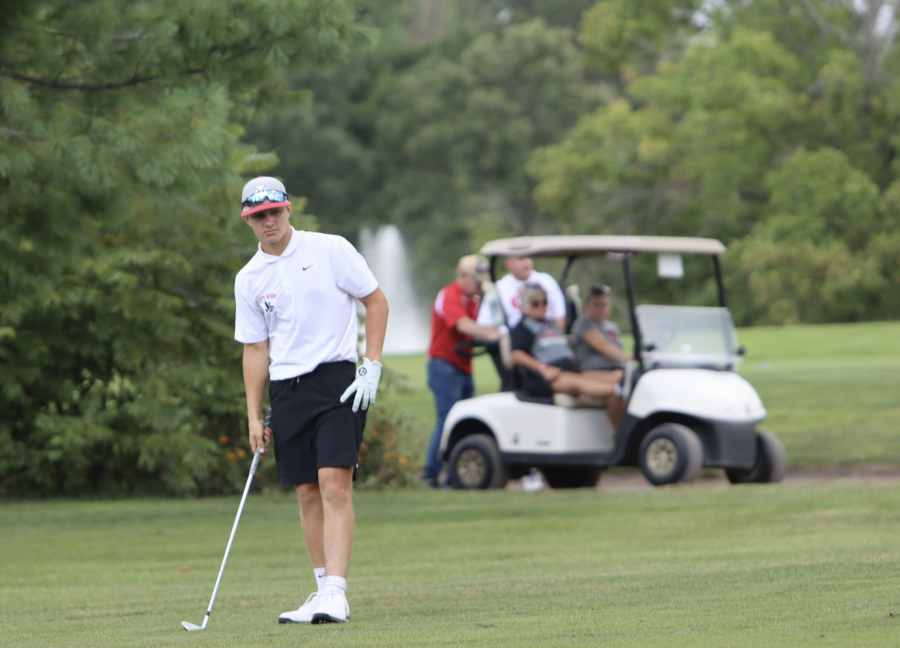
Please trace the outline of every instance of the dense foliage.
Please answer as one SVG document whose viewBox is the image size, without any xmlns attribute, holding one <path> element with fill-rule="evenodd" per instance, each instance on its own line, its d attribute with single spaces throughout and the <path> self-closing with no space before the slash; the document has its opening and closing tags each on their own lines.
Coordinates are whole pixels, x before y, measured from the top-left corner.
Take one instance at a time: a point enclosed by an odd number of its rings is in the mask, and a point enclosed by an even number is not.
<svg viewBox="0 0 900 648">
<path fill-rule="evenodd" d="M 725 267 L 735 314 L 741 324 L 885 319 L 900 314 L 897 162 L 898 128 L 896 22 L 895 2 L 820 0 L 722 0 L 626 0 L 470 3 L 424 1 L 370 4 L 365 18 L 382 33 L 377 47 L 325 72 L 297 75 L 293 83 L 313 94 L 312 104 L 251 130 L 251 140 L 265 150 L 278 147 L 283 176 L 308 191 L 312 211 L 352 238 L 362 225 L 396 222 L 406 234 L 423 302 L 448 280 L 454 260 L 494 236 L 536 233 L 628 233 L 709 236 L 722 239 L 732 248 Z"/>
<path fill-rule="evenodd" d="M 538 205 L 574 229 L 713 236 L 731 243 L 728 271 L 734 309 L 741 323 L 819 322 L 895 318 L 900 312 L 899 236 L 900 214 L 897 151 L 900 144 L 900 104 L 896 99 L 900 56 L 894 46 L 897 24 L 892 3 L 761 0 L 719 3 L 612 0 L 596 5 L 583 20 L 580 36 L 587 64 L 602 73 L 617 75 L 620 97 L 583 118 L 563 143 L 536 152 L 530 169 L 541 180 L 534 195 Z"/>
<path fill-rule="evenodd" d="M 244 410 L 238 345 L 233 342 L 233 274 L 252 253 L 254 239 L 237 215 L 242 174 L 261 170 L 275 161 L 241 143 L 238 120 L 294 99 L 284 74 L 337 59 L 363 35 L 346 3 L 329 0 L 224 0 L 211 3 L 14 0 L 5 4 L 0 29 L 0 410 L 0 493 L 214 492 L 232 488 L 234 480 L 220 438 L 241 446 Z"/>
<path fill-rule="evenodd" d="M 276 119 L 249 126 L 249 139 L 262 150 L 277 150 L 281 161 L 276 171 L 308 197 L 310 209 L 329 227 L 354 240 L 363 225 L 396 223 L 406 235 L 414 276 L 425 301 L 450 279 L 457 259 L 487 238 L 514 233 L 552 230 L 556 225 L 536 207 L 531 195 L 535 183 L 526 170 L 533 149 L 561 140 L 584 112 L 600 105 L 600 93 L 584 76 L 574 28 L 592 2 L 584 0 L 515 2 L 505 14 L 502 2 L 410 2 L 393 0 L 368 4 L 365 20 L 381 33 L 376 49 L 357 52 L 345 64 L 294 77 L 295 85 L 313 96 L 310 105 L 282 111 Z M 419 12 L 408 10 L 410 4 L 422 5 Z M 437 18 L 424 22 L 423 13 Z"/>
<path fill-rule="evenodd" d="M 241 179 L 264 170 L 280 176 L 315 217 L 299 214 L 293 223 L 355 237 L 361 227 L 393 222 L 403 229 L 424 303 L 451 277 L 454 261 L 491 237 L 535 233 L 625 233 L 714 236 L 730 245 L 725 267 L 733 308 L 740 324 L 891 319 L 900 315 L 900 116 L 896 3 L 888 0 L 543 0 L 470 2 L 439 0 L 233 0 L 181 3 L 170 0 L 9 0 L 0 21 L 0 493 L 204 493 L 231 490 L 243 481 L 244 416 L 238 345 L 232 341 L 233 275 L 252 253 L 255 241 L 235 212 Z"/>
</svg>

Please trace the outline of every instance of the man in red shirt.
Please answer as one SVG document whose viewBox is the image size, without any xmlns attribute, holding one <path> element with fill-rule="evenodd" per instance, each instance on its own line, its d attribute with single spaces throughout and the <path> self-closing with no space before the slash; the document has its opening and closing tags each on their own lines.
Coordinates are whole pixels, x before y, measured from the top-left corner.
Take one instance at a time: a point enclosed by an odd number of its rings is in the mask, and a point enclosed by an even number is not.
<svg viewBox="0 0 900 648">
<path fill-rule="evenodd" d="M 486 277 L 488 265 L 485 259 L 478 255 L 469 255 L 461 258 L 458 264 L 456 280 L 439 291 L 432 310 L 431 342 L 427 367 L 428 384 L 434 394 L 437 420 L 429 445 L 422 479 L 432 487 L 437 487 L 442 464 L 438 454 L 445 418 L 452 407 L 457 401 L 474 396 L 471 359 L 459 355 L 455 349 L 457 343 L 474 339 L 497 340 L 501 334 L 497 328 L 480 326 L 476 322 L 480 302 L 481 280 Z"/>
</svg>

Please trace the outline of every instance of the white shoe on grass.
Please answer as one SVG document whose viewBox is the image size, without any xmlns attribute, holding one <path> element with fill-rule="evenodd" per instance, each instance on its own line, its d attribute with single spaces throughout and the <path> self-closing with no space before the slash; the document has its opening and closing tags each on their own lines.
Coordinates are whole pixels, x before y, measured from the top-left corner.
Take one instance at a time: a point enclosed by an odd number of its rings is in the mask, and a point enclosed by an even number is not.
<svg viewBox="0 0 900 648">
<path fill-rule="evenodd" d="M 530 473 L 525 475 L 522 479 L 523 489 L 524 491 L 533 492 L 543 490 L 544 485 L 541 476 L 536 469 L 532 469 Z"/>
<path fill-rule="evenodd" d="M 318 598 L 317 592 L 313 592 L 307 599 L 305 603 L 296 610 L 282 613 L 279 617 L 278 621 L 282 624 L 287 623 L 312 623 L 314 614 L 317 608 Z"/>
<path fill-rule="evenodd" d="M 316 624 L 321 623 L 342 623 L 348 621 L 350 617 L 350 609 L 345 594 L 338 589 L 329 587 L 319 593 L 317 599 L 316 608 L 312 618 L 312 623 Z"/>
</svg>

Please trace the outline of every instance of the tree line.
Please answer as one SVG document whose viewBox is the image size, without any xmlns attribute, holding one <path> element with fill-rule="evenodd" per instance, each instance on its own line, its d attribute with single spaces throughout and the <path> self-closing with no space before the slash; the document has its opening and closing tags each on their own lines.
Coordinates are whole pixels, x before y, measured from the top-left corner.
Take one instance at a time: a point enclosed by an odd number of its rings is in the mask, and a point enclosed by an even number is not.
<svg viewBox="0 0 900 648">
<path fill-rule="evenodd" d="M 735 318 L 742 325 L 892 319 L 900 312 L 900 189 L 895 152 L 900 145 L 895 3 L 887 1 L 789 0 L 545 0 L 458 2 L 390 0 L 223 0 L 213 3 L 9 0 L 0 29 L 0 494 L 217 493 L 240 487 L 245 432 L 239 346 L 233 342 L 233 276 L 255 250 L 255 240 L 237 216 L 243 179 L 264 172 L 281 176 L 296 196 L 294 224 L 356 237 L 361 227 L 394 222 L 404 231 L 423 301 L 449 280 L 456 259 L 496 236 L 547 233 L 621 233 L 710 236 L 728 243 L 725 268 Z"/>
</svg>

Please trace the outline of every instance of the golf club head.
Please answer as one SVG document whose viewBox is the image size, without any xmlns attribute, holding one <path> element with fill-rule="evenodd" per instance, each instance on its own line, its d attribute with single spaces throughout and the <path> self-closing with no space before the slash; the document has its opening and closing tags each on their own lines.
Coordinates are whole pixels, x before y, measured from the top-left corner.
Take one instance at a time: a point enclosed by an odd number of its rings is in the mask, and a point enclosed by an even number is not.
<svg viewBox="0 0 900 648">
<path fill-rule="evenodd" d="M 192 623 L 183 620 L 182 625 L 186 631 L 195 631 L 202 630 L 203 628 Z"/>
</svg>

